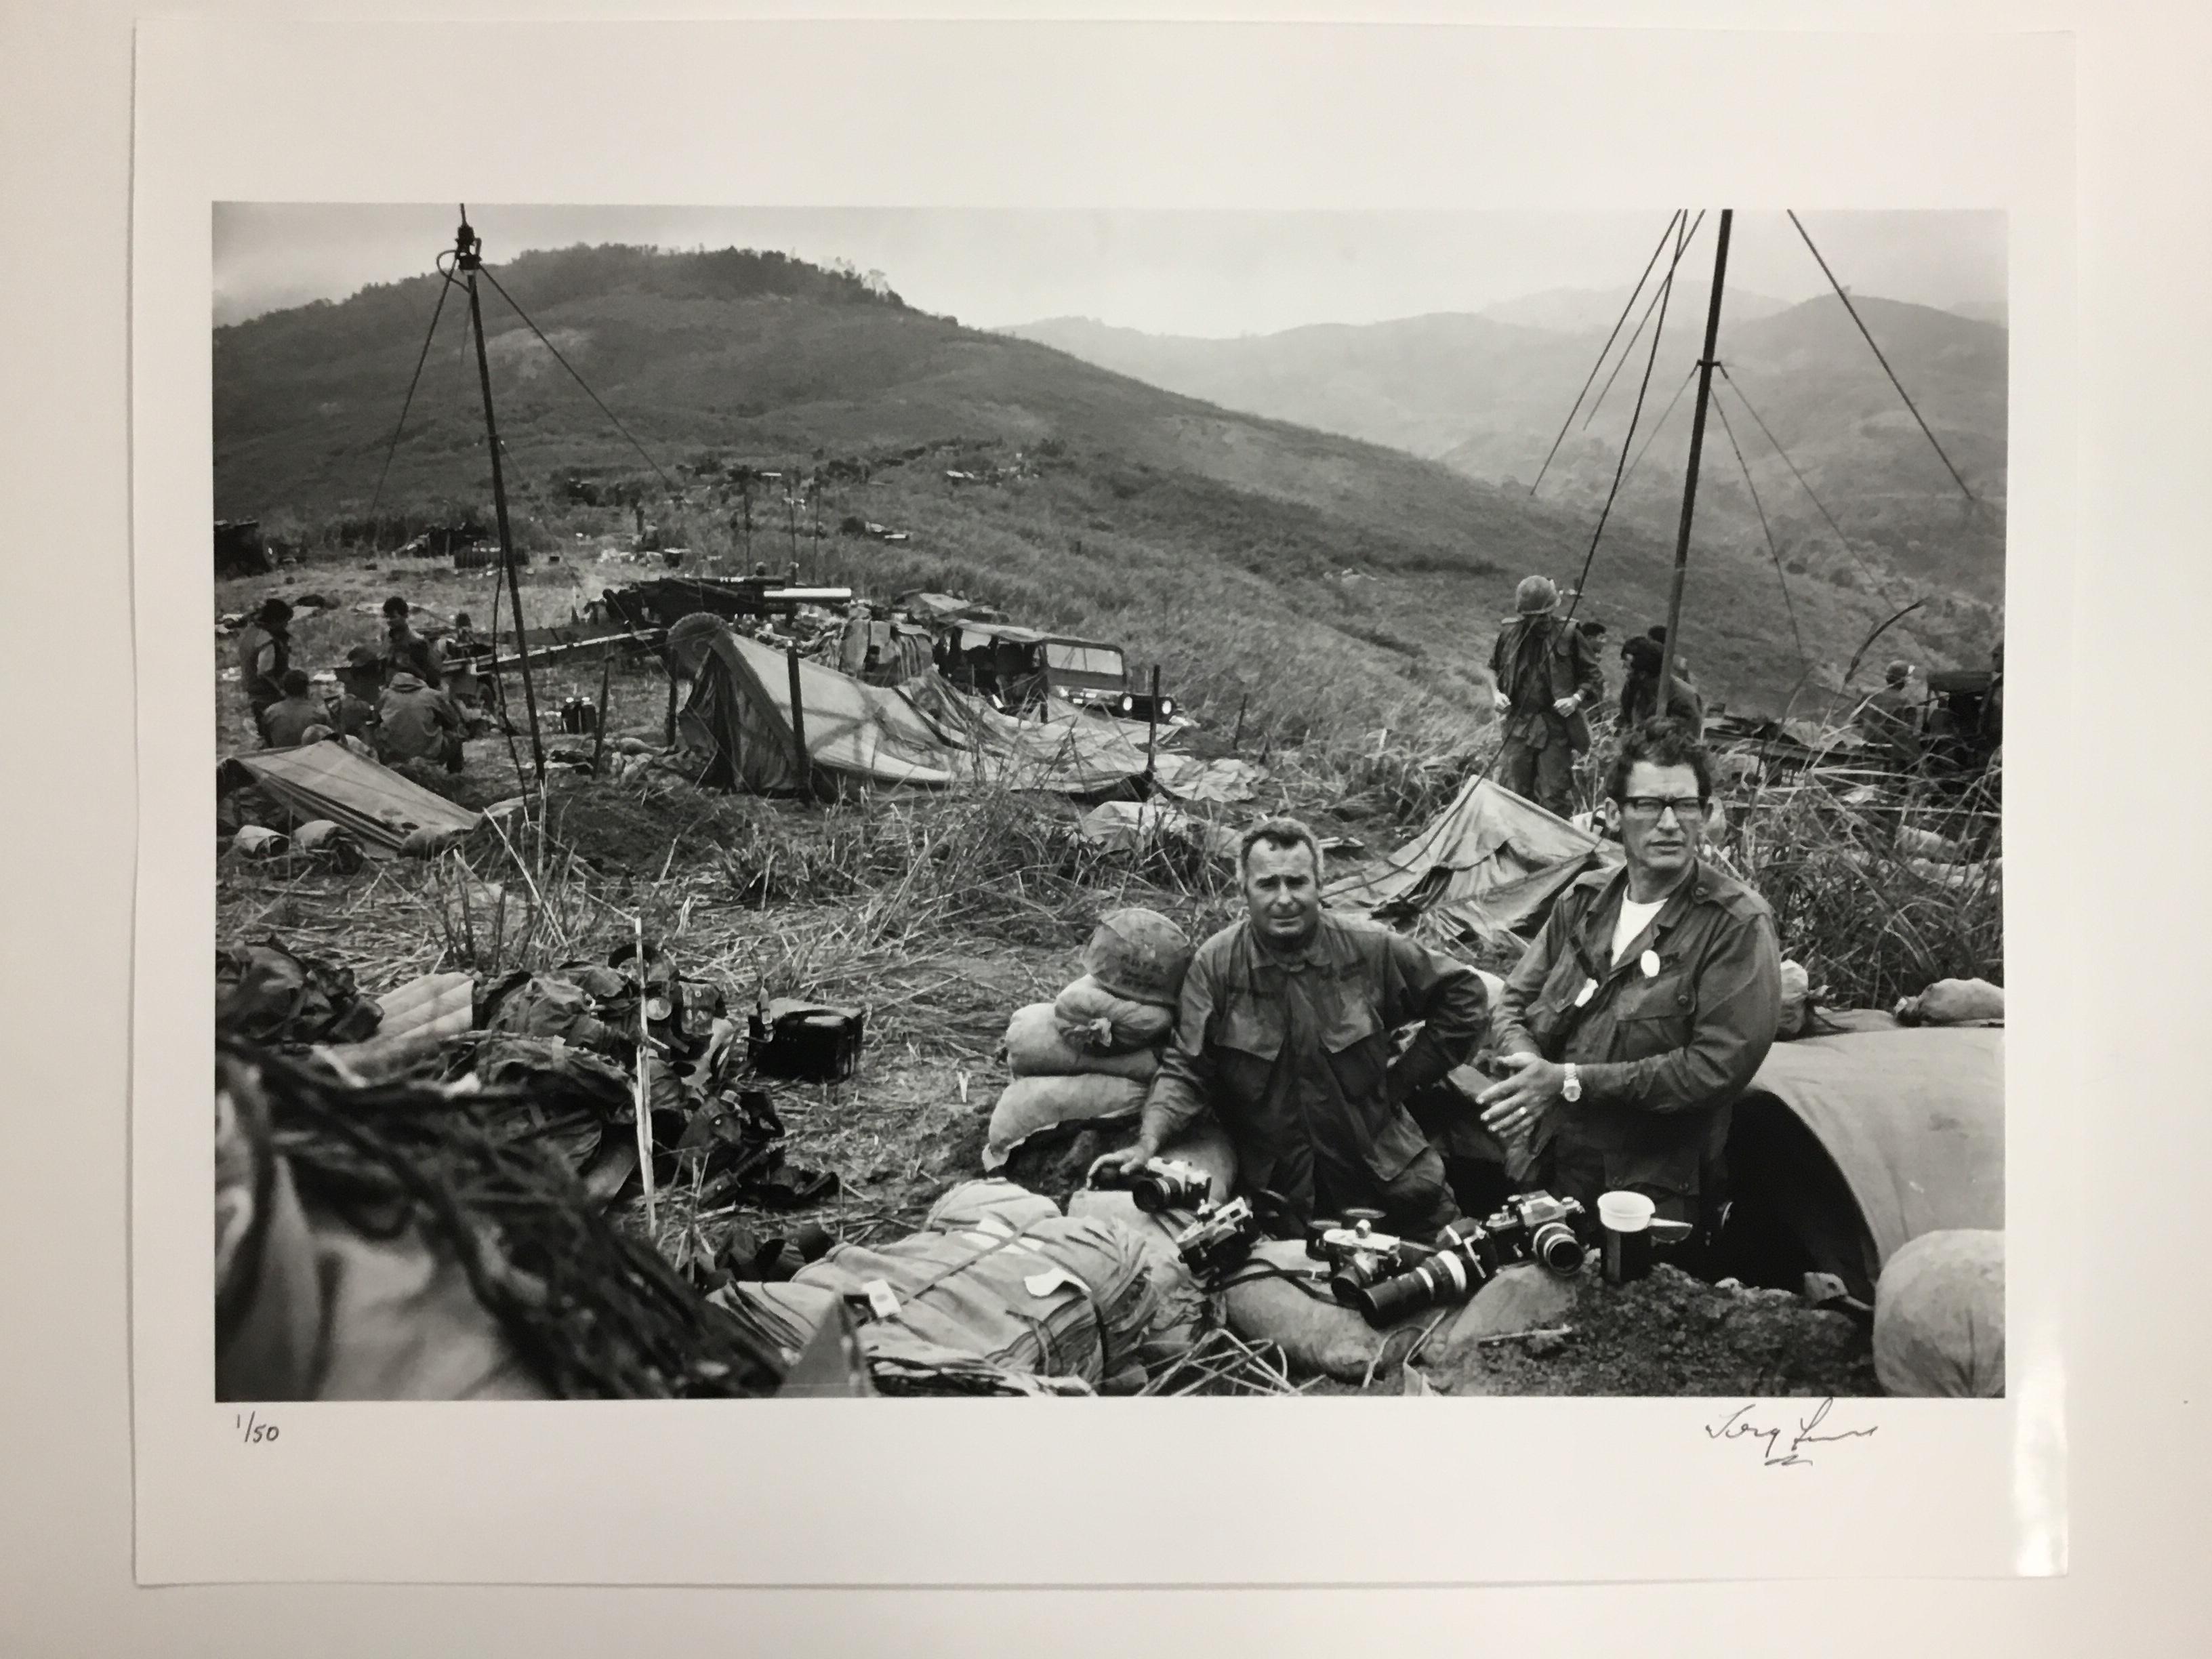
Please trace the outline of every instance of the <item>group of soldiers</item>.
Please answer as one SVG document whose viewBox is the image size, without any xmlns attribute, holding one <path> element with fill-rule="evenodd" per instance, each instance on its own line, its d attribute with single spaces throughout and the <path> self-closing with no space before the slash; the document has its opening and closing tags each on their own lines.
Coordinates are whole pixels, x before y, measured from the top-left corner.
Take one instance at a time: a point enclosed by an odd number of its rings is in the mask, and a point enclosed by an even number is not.
<svg viewBox="0 0 2212 1659">
<path fill-rule="evenodd" d="M 293 607 L 280 597 L 265 599 L 239 637 L 238 665 L 255 735 L 266 748 L 287 748 L 327 739 L 348 740 L 367 747 L 383 763 L 435 762 L 453 773 L 462 769 L 465 742 L 477 720 L 478 642 L 466 612 L 456 614 L 453 629 L 437 641 L 424 637 L 412 624 L 413 608 L 403 596 L 393 595 L 382 606 L 386 636 L 383 647 L 356 646 L 336 672 L 336 689 L 326 696 L 315 696 L 309 674 L 294 663 Z"/>
</svg>

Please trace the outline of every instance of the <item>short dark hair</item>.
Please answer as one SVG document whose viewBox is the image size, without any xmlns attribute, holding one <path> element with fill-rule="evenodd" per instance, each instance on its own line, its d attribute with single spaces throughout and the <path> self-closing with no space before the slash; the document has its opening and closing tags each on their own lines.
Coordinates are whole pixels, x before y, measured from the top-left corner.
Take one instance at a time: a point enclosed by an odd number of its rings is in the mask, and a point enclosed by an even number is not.
<svg viewBox="0 0 2212 1659">
<path fill-rule="evenodd" d="M 288 696 L 298 696 L 307 693 L 311 682 L 308 674 L 303 670 L 293 667 L 284 673 L 280 683 L 282 690 Z"/>
<path fill-rule="evenodd" d="M 1682 721 L 1654 717 L 1631 728 L 1620 736 L 1613 756 L 1607 787 L 1608 797 L 1617 802 L 1625 799 L 1629 775 L 1639 762 L 1659 767 L 1688 766 L 1696 776 L 1700 799 L 1711 798 L 1713 787 L 1713 775 L 1709 755 L 1696 734 Z"/>
<path fill-rule="evenodd" d="M 1665 624 L 1654 624 L 1647 629 L 1645 637 L 1663 646 L 1668 637 L 1668 629 Z"/>
<path fill-rule="evenodd" d="M 385 601 L 382 608 L 384 615 L 388 617 L 404 617 L 409 615 L 411 608 L 408 601 L 403 596 L 392 595 Z"/>
<path fill-rule="evenodd" d="M 1301 820 L 1290 816 L 1275 816 L 1261 818 L 1247 828 L 1239 838 L 1237 867 L 1240 882 L 1249 876 L 1249 853 L 1256 846 L 1265 845 L 1282 849 L 1303 846 L 1310 853 L 1316 884 L 1322 879 L 1324 854 L 1312 830 Z"/>
<path fill-rule="evenodd" d="M 277 597 L 270 597 L 263 601 L 257 613 L 258 619 L 264 624 L 288 622 L 294 614 L 293 607 L 285 600 Z"/>
</svg>

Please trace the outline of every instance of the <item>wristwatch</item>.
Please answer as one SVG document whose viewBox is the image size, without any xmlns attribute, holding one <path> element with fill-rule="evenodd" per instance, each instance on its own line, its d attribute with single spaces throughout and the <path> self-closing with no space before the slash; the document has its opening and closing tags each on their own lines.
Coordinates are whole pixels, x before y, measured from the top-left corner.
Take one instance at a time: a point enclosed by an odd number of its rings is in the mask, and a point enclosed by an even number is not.
<svg viewBox="0 0 2212 1659">
<path fill-rule="evenodd" d="M 1563 1097 L 1570 1103 L 1579 1103 L 1583 1091 L 1577 1066 L 1573 1063 L 1567 1063 L 1564 1068 Z"/>
</svg>

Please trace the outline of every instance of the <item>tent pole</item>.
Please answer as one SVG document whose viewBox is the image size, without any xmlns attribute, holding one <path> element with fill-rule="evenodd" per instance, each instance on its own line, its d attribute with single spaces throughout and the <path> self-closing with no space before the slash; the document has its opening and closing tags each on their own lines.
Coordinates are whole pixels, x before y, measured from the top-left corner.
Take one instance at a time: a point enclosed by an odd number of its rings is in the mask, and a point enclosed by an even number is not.
<svg viewBox="0 0 2212 1659">
<path fill-rule="evenodd" d="M 803 796 L 811 796 L 811 754 L 806 742 L 801 687 L 800 659 L 796 641 L 787 647 L 794 759 L 799 791 Z"/>
<path fill-rule="evenodd" d="M 544 780 L 544 760 L 516 563 L 514 551 L 477 279 L 480 259 L 480 240 L 465 221 L 465 208 L 456 240 L 457 265 L 467 273 L 467 293 L 487 429 L 495 514 L 501 558 L 510 599 L 531 736 L 535 778 L 542 794 Z"/>
<path fill-rule="evenodd" d="M 1686 477 L 1679 526 L 1668 605 L 1666 637 L 1657 689 L 1656 714 L 1662 719 L 1670 715 L 1673 672 L 1679 642 L 1680 617 L 1712 374 L 1714 369 L 1733 211 L 1723 209 L 1720 215 L 1714 269 L 1702 356 L 1698 366 L 1698 386 L 1690 441 Z"/>
</svg>

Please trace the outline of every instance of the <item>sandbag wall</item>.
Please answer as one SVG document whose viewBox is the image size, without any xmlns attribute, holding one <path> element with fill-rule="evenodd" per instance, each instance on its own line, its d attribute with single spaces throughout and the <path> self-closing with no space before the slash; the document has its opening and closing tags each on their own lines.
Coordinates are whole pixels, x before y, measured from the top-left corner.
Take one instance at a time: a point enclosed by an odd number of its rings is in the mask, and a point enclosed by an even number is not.
<svg viewBox="0 0 2212 1659">
<path fill-rule="evenodd" d="M 1028 1005 L 1013 1012 L 1003 1042 L 1011 1080 L 999 1099 L 988 1127 L 982 1163 L 988 1171 L 1003 1169 L 1009 1153 L 1035 1134 L 1066 1125 L 1101 1125 L 1126 1121 L 1133 1128 L 1175 1023 L 1176 1003 L 1191 952 L 1188 939 L 1174 923 L 1150 910 L 1126 908 L 1101 921 L 1083 953 L 1084 975 L 1062 989 L 1053 1002 Z"/>
</svg>

